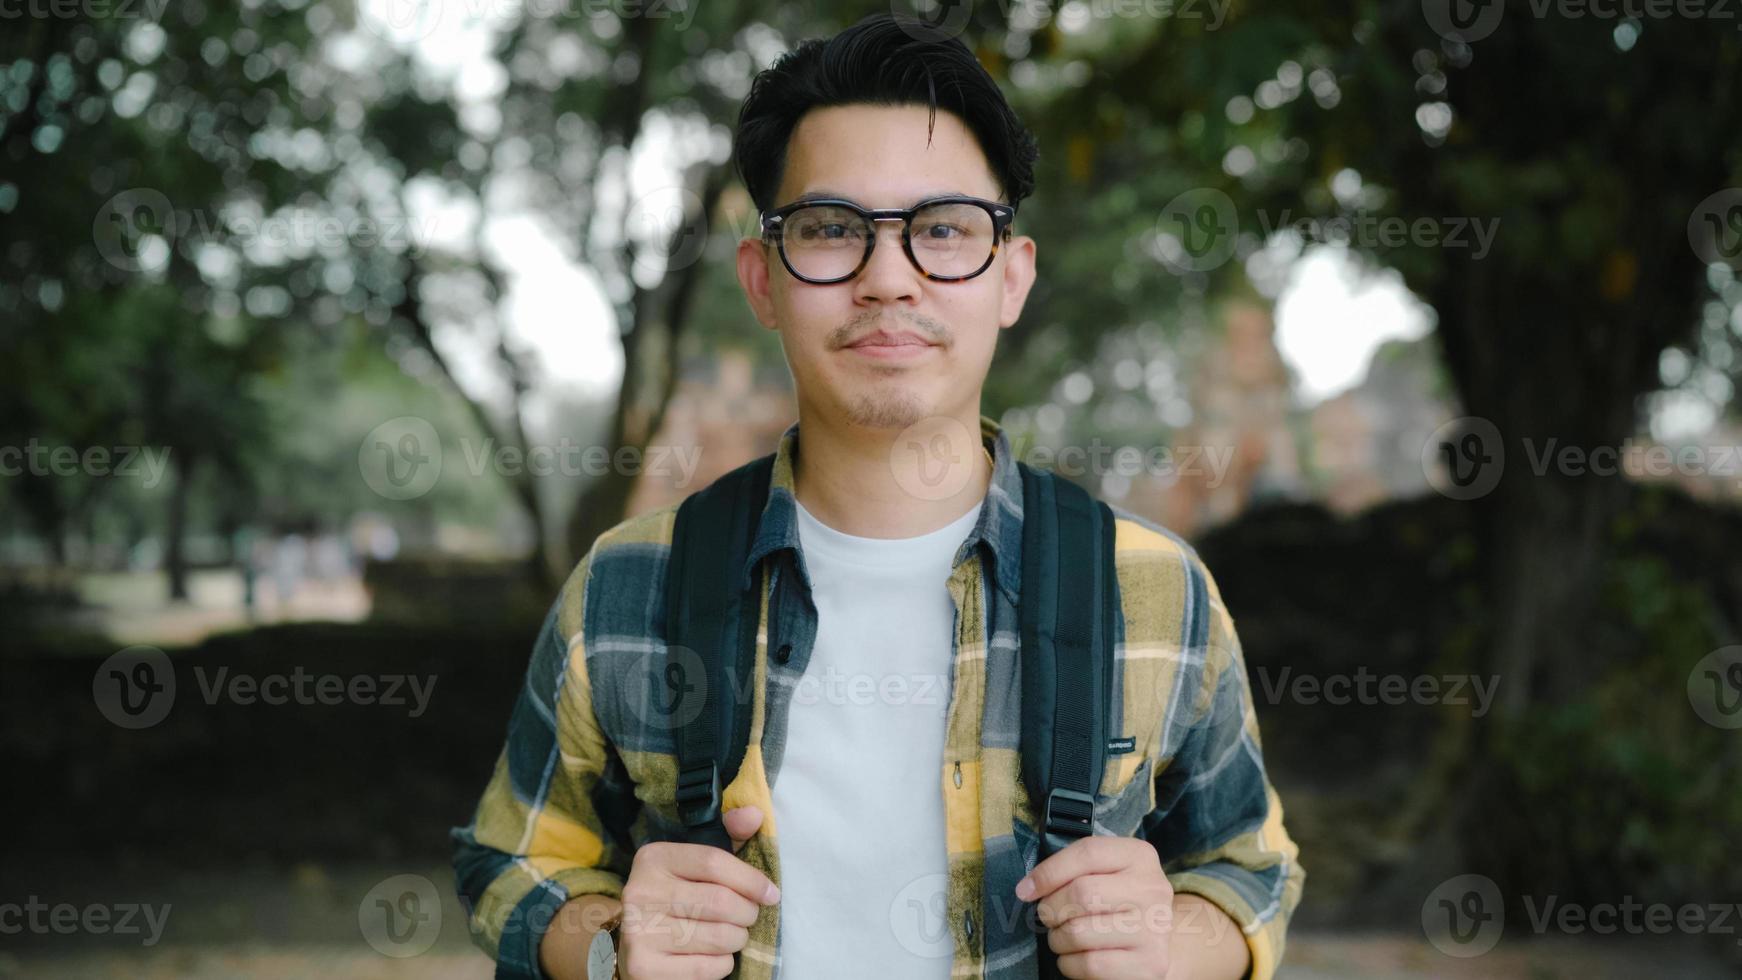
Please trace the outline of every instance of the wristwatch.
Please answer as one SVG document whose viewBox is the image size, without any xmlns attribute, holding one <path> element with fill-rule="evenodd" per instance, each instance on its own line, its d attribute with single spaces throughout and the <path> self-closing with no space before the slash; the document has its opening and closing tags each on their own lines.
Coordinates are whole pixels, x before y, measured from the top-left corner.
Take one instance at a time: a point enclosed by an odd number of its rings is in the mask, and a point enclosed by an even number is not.
<svg viewBox="0 0 1742 980">
<path fill-rule="evenodd" d="M 621 910 L 601 926 L 592 938 L 587 955 L 587 980 L 620 980 L 618 972 L 618 954 L 622 916 Z"/>
</svg>

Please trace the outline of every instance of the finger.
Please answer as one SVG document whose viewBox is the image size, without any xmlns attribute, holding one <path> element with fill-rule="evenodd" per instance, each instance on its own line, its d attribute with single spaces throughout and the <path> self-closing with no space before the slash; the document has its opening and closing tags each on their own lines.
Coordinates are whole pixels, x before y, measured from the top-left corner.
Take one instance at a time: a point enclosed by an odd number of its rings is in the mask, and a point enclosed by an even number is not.
<svg viewBox="0 0 1742 980">
<path fill-rule="evenodd" d="M 713 954 L 675 955 L 664 953 L 644 953 L 631 945 L 625 951 L 619 972 L 625 976 L 644 976 L 657 975 L 685 980 L 722 980 L 730 975 L 734 967 L 734 956 L 727 954 Z"/>
<path fill-rule="evenodd" d="M 1154 967 L 1140 962 L 1133 951 L 1124 949 L 1096 949 L 1059 956 L 1057 962 L 1060 973 L 1070 980 L 1127 980 L 1153 974 Z"/>
<path fill-rule="evenodd" d="M 692 881 L 723 885 L 751 900 L 763 904 L 776 904 L 779 900 L 779 890 L 767 876 L 734 855 L 716 847 L 699 845 L 679 845 L 673 848 L 665 869 L 672 875 Z"/>
<path fill-rule="evenodd" d="M 735 967 L 734 958 L 730 955 L 698 954 L 673 957 L 671 961 L 679 966 L 678 971 L 670 975 L 681 980 L 723 980 L 731 975 Z"/>
<path fill-rule="evenodd" d="M 722 885 L 711 883 L 700 883 L 680 879 L 672 883 L 670 910 L 673 915 L 688 919 L 726 923 L 744 927 L 754 924 L 760 912 L 757 903 Z"/>
<path fill-rule="evenodd" d="M 670 920 L 667 925 L 670 931 L 669 942 L 662 945 L 670 952 L 679 955 L 702 954 L 733 954 L 743 949 L 747 942 L 749 933 L 747 928 L 726 922 L 702 921 L 686 918 Z"/>
<path fill-rule="evenodd" d="M 1056 928 L 1074 919 L 1087 915 L 1093 915 L 1135 905 L 1135 901 L 1124 897 L 1130 890 L 1125 880 L 1127 875 L 1115 873 L 1111 874 L 1093 874 L 1080 876 L 1039 901 L 1036 910 L 1042 924 L 1050 928 Z"/>
<path fill-rule="evenodd" d="M 1159 864 L 1159 858 L 1153 846 L 1143 839 L 1101 836 L 1078 839 L 1039 863 L 1016 886 L 1016 896 L 1023 901 L 1031 901 L 1047 895 L 1082 874 L 1112 873 L 1148 863 Z"/>
<path fill-rule="evenodd" d="M 1107 913 L 1078 917 L 1048 931 L 1047 940 L 1050 950 L 1060 955 L 1096 949 L 1134 949 L 1140 947 L 1146 938 L 1144 920 L 1134 908 Z"/>
<path fill-rule="evenodd" d="M 723 823 L 733 844 L 734 852 L 738 851 L 757 832 L 764 820 L 763 810 L 755 806 L 745 806 L 728 810 L 723 816 Z"/>
</svg>

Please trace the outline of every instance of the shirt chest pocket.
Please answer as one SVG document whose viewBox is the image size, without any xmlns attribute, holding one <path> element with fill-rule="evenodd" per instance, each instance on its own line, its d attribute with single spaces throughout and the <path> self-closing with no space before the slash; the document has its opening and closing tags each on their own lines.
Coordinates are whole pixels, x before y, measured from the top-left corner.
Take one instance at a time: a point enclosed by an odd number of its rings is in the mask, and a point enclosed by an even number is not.
<svg viewBox="0 0 1742 980">
<path fill-rule="evenodd" d="M 1096 797 L 1094 820 L 1099 833 L 1130 837 L 1138 835 L 1144 817 L 1154 808 L 1153 760 L 1146 756 L 1114 756 L 1109 758 L 1101 788 Z"/>
</svg>

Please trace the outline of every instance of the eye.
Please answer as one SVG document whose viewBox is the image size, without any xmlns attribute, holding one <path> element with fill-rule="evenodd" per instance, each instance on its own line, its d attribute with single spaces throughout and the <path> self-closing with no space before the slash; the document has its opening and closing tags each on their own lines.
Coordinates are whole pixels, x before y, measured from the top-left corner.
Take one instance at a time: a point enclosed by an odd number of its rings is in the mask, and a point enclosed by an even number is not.
<svg viewBox="0 0 1742 980">
<path fill-rule="evenodd" d="M 928 205 L 916 218 L 912 226 L 912 235 L 915 242 L 937 249 L 946 246 L 957 248 L 984 238 L 989 240 L 993 229 L 992 219 L 986 211 L 976 206 L 954 203 Z"/>
<path fill-rule="evenodd" d="M 860 240 L 863 233 L 857 222 L 849 217 L 826 214 L 804 215 L 788 227 L 788 234 L 805 243 L 820 244 L 831 244 L 852 243 Z"/>
<path fill-rule="evenodd" d="M 953 238 L 958 238 L 966 234 L 968 230 L 958 225 L 939 222 L 926 225 L 921 228 L 921 235 L 928 238 L 947 241 Z"/>
</svg>

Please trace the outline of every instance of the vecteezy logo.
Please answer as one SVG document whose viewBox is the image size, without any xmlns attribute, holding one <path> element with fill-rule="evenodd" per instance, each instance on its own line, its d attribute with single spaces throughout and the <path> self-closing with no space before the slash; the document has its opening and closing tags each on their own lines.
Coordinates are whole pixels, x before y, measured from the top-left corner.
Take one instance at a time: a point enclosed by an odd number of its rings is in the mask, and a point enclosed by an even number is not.
<svg viewBox="0 0 1742 980">
<path fill-rule="evenodd" d="M 945 500 L 962 492 L 979 471 L 974 460 L 982 448 L 976 434 L 956 418 L 945 416 L 930 416 L 907 427 L 898 434 L 890 448 L 890 466 L 898 487 L 916 499 L 932 501 Z"/>
<path fill-rule="evenodd" d="M 1490 951 L 1499 941 L 1504 930 L 1504 907 L 1498 886 L 1488 877 L 1476 874 L 1466 874 L 1444 881 L 1432 891 L 1422 905 L 1421 918 L 1424 932 L 1432 945 L 1446 955 L 1463 958 L 1478 956 Z"/>
<path fill-rule="evenodd" d="M 388 42 L 413 43 L 427 38 L 440 23 L 445 0 L 361 0 L 357 5 L 357 17 L 370 32 Z"/>
<path fill-rule="evenodd" d="M 702 257 L 708 238 L 707 216 L 699 195 L 686 187 L 662 189 L 642 196 L 632 202 L 625 215 L 624 224 L 631 239 L 644 244 L 636 250 L 635 270 L 653 278 L 668 271 L 686 268 Z"/>
<path fill-rule="evenodd" d="M 442 446 L 435 429 L 427 420 L 413 416 L 402 416 L 383 423 L 369 432 L 360 445 L 358 453 L 359 470 L 366 484 L 384 498 L 395 500 L 411 499 L 427 493 L 437 483 L 442 467 Z"/>
<path fill-rule="evenodd" d="M 1194 188 L 1175 197 L 1163 208 L 1156 222 L 1157 245 L 1162 262 L 1177 273 L 1207 272 L 1222 265 L 1234 256 L 1238 231 L 1238 217 L 1232 198 L 1216 188 Z"/>
<path fill-rule="evenodd" d="M 93 698 L 99 710 L 109 721 L 125 729 L 144 729 L 156 725 L 167 716 L 175 700 L 176 682 L 172 665 L 167 655 L 157 648 L 142 645 L 129 647 L 111 655 L 98 668 L 92 682 Z"/>
<path fill-rule="evenodd" d="M 899 28 L 915 40 L 933 42 L 957 37 L 964 31 L 972 12 L 972 0 L 891 0 L 891 11 Z"/>
<path fill-rule="evenodd" d="M 711 680 L 700 654 L 686 646 L 672 644 L 662 647 L 651 647 L 636 658 L 625 675 L 624 700 L 630 715 L 647 732 L 675 733 L 701 714 Z"/>
<path fill-rule="evenodd" d="M 1469 500 L 1485 496 L 1497 486 L 1504 470 L 1504 449 L 1498 428 L 1489 420 L 1478 417 L 1463 417 L 1446 422 L 1435 430 L 1424 443 L 1422 454 L 1423 471 L 1430 485 L 1442 495 L 1458 500 Z"/>
<path fill-rule="evenodd" d="M 153 272 L 167 267 L 176 232 L 176 216 L 168 197 L 160 191 L 148 188 L 135 188 L 120 192 L 108 200 L 97 213 L 92 230 L 94 243 L 100 255 L 114 267 L 128 273 Z"/>
<path fill-rule="evenodd" d="M 1715 727 L 1732 730 L 1742 728 L 1742 646 L 1728 646 L 1714 651 L 1701 659 L 1690 673 L 1688 681 L 1688 694 L 1691 705 L 1700 718 Z"/>
<path fill-rule="evenodd" d="M 1497 29 L 1504 12 L 1504 0 L 1422 0 L 1423 14 L 1430 27 L 1444 39 L 1470 44 L 1489 36 Z"/>
<path fill-rule="evenodd" d="M 933 873 L 916 878 L 899 890 L 889 907 L 889 926 L 897 941 L 904 950 L 917 957 L 939 959 L 952 956 L 955 948 L 947 910 L 948 875 Z"/>
<path fill-rule="evenodd" d="M 948 474 L 948 463 L 962 460 L 962 455 L 952 452 L 948 438 L 941 433 L 934 433 L 923 446 L 916 441 L 909 443 L 907 448 L 913 451 L 917 465 L 917 475 L 919 480 L 929 487 L 936 487 Z"/>
<path fill-rule="evenodd" d="M 442 912 L 439 895 L 435 886 L 428 878 L 413 874 L 401 874 L 379 883 L 364 896 L 358 911 L 359 928 L 370 946 L 384 955 L 397 958 L 417 956 L 431 948 L 440 936 Z"/>
<path fill-rule="evenodd" d="M 1688 235 L 1691 247 L 1699 258 L 1709 264 L 1725 264 L 1742 271 L 1742 188 L 1729 188 L 1710 195 L 1696 207 L 1688 223 Z"/>
</svg>

